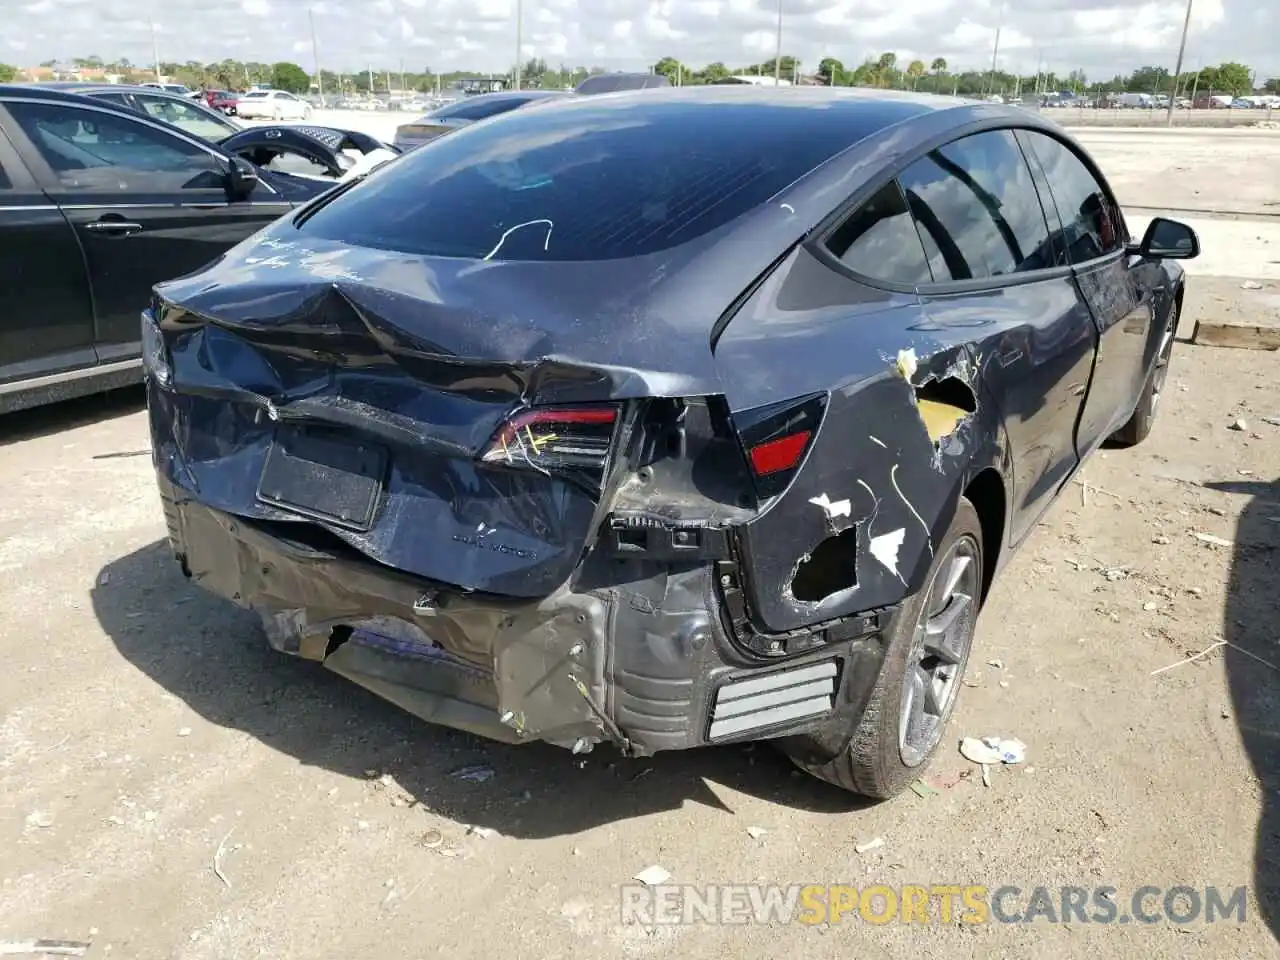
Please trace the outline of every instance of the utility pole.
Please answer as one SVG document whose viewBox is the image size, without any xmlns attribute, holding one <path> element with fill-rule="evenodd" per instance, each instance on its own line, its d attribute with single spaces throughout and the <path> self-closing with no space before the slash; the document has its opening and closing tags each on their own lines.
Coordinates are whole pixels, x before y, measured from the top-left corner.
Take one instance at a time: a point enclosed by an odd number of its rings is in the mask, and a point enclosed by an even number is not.
<svg viewBox="0 0 1280 960">
<path fill-rule="evenodd" d="M 775 52 L 775 86 L 780 86 L 781 72 L 782 39 L 783 21 L 783 4 L 782 0 L 778 0 L 777 5 L 776 51 Z"/>
<path fill-rule="evenodd" d="M 994 92 L 995 73 L 997 64 L 1002 25 L 998 24 L 996 30 L 994 42 L 992 61 L 988 79 L 988 95 Z"/>
<path fill-rule="evenodd" d="M 984 98 L 994 92 L 994 75 L 997 64 L 1003 18 L 1005 10 L 1005 3 L 1001 2 L 998 12 L 997 26 L 995 33 L 991 67 L 987 79 L 984 84 Z"/>
<path fill-rule="evenodd" d="M 309 18 L 314 65 L 316 79 L 317 93 L 323 105 L 323 92 L 321 68 L 318 53 L 318 47 L 313 10 L 308 7 L 308 14 Z"/>
<path fill-rule="evenodd" d="M 514 89 L 521 90 L 522 48 L 522 24 L 523 0 L 516 0 L 516 38 L 514 84 Z"/>
<path fill-rule="evenodd" d="M 407 89 L 403 57 L 400 60 L 400 65 L 401 93 L 405 92 Z"/>
<path fill-rule="evenodd" d="M 159 57 L 157 33 L 153 13 L 149 17 L 150 30 L 153 50 L 153 61 L 155 77 L 157 83 L 162 83 L 161 68 Z"/>
<path fill-rule="evenodd" d="M 1193 0 L 1187 0 L 1186 10 L 1180 44 L 1176 62 L 1174 77 L 1174 92 L 1170 99 L 1167 110 L 1166 125 L 1172 127 L 1177 89 L 1177 78 L 1181 72 L 1192 11 Z"/>
<path fill-rule="evenodd" d="M 374 91 L 374 81 L 371 63 L 367 67 L 368 82 L 369 86 L 369 95 L 373 97 Z"/>
</svg>

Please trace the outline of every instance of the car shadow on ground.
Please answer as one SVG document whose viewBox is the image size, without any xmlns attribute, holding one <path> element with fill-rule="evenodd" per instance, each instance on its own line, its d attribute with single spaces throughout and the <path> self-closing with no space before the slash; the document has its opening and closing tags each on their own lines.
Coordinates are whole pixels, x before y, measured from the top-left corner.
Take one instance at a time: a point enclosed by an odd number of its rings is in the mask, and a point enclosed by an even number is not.
<svg viewBox="0 0 1280 960">
<path fill-rule="evenodd" d="M 1236 532 L 1224 621 L 1225 662 L 1234 714 L 1242 742 L 1260 786 L 1262 808 L 1255 841 L 1253 886 L 1264 919 L 1275 937 L 1280 938 L 1280 643 L 1277 632 L 1280 612 L 1280 480 L 1269 482 L 1241 482 L 1209 483 L 1207 487 L 1250 497 L 1241 515 Z"/>
<path fill-rule="evenodd" d="M 464 824 L 491 827 L 511 837 L 540 838 L 573 834 L 601 825 L 679 808 L 689 802 L 735 811 L 713 784 L 792 808 L 828 813 L 856 811 L 868 803 L 797 771 L 780 754 L 764 745 L 703 749 L 632 760 L 604 747 L 582 757 L 543 744 L 508 746 L 422 722 L 317 665 L 271 651 L 255 616 L 185 581 L 162 540 L 104 566 L 90 594 L 98 621 L 126 660 L 211 723 L 244 732 L 300 762 L 361 780 L 389 772 L 398 784 L 437 813 Z M 456 775 L 462 770 L 478 766 L 493 770 L 492 778 L 478 783 Z"/>
<path fill-rule="evenodd" d="M 46 405 L 5 415 L 0 418 L 0 447 L 45 436 L 131 414 L 145 409 L 146 397 L 143 387 L 139 385 Z"/>
</svg>

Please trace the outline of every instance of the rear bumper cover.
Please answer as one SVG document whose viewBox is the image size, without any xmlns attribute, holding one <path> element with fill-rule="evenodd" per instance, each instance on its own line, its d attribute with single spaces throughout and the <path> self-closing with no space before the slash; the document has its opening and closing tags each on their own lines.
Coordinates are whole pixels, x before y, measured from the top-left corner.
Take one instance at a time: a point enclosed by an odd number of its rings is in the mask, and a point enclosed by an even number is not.
<svg viewBox="0 0 1280 960">
<path fill-rule="evenodd" d="M 296 540 L 289 524 L 252 522 L 205 506 L 160 472 L 158 478 L 172 550 L 186 575 L 203 587 L 261 615 L 269 643 L 279 651 L 313 660 L 426 720 L 510 743 L 540 740 L 581 751 L 609 739 L 633 755 L 719 743 L 817 732 L 837 717 L 841 728 L 858 721 L 883 657 L 878 633 L 840 642 L 780 663 L 753 659 L 730 641 L 719 616 L 713 565 L 629 581 L 615 565 L 606 579 L 585 563 L 574 589 L 566 585 L 537 601 L 470 595 L 375 564 L 341 543 L 318 545 L 302 523 Z M 609 584 L 592 589 L 583 585 L 598 580 Z"/>
</svg>

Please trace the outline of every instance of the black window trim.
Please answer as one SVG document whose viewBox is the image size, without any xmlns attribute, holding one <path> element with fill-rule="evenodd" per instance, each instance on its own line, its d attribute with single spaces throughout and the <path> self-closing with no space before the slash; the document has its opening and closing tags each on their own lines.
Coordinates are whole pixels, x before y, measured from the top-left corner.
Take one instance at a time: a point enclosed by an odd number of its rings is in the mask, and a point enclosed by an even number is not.
<svg viewBox="0 0 1280 960">
<path fill-rule="evenodd" d="M 1041 194 L 1043 173 L 1038 166 L 1038 159 L 1028 157 L 1017 135 L 1022 130 L 1040 133 L 1058 141 L 1078 157 L 1098 182 L 1116 209 L 1120 209 L 1113 190 L 1094 162 L 1063 133 L 1033 122 L 1023 122 L 1007 117 L 973 120 L 930 138 L 911 150 L 899 155 L 824 218 L 803 242 L 807 251 L 835 271 L 863 285 L 893 293 L 913 295 L 918 299 L 933 298 L 1006 288 L 1067 277 L 1081 267 L 1092 268 L 1106 260 L 1125 255 L 1126 247 L 1090 261 L 1001 276 L 961 280 L 934 281 L 928 284 L 904 284 L 865 275 L 851 268 L 832 253 L 826 244 L 844 221 L 910 166 L 936 149 L 980 133 L 1005 130 L 1013 134 L 1032 175 L 1032 180 L 1051 230 L 1054 224 L 1045 208 L 1046 200 L 1052 207 L 1054 221 L 1060 219 L 1051 193 L 1047 198 Z"/>
<path fill-rule="evenodd" d="M 230 156 L 219 151 L 211 144 L 175 126 L 156 121 L 150 114 L 142 113 L 126 107 L 115 106 L 104 101 L 102 105 L 42 98 L 38 96 L 20 95 L 0 98 L 0 108 L 5 108 L 12 103 L 31 103 L 44 106 L 55 106 L 72 107 L 106 114 L 113 117 L 129 119 L 186 142 L 215 158 L 225 167 L 231 162 Z M 38 149 L 15 118 L 5 109 L 3 117 L 7 117 L 48 173 L 48 167 Z M 258 183 L 274 196 L 279 194 L 264 178 Z"/>
</svg>

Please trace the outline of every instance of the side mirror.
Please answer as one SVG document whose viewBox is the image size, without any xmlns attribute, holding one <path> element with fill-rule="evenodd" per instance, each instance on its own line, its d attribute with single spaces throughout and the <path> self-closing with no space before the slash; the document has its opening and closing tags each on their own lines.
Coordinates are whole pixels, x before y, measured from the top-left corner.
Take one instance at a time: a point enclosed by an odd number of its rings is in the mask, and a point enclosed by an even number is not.
<svg viewBox="0 0 1280 960">
<path fill-rule="evenodd" d="M 257 169 L 252 163 L 238 156 L 232 156 L 228 174 L 227 185 L 228 192 L 232 200 L 241 200 L 250 195 L 258 186 L 259 178 Z"/>
<path fill-rule="evenodd" d="M 1149 224 L 1138 251 L 1142 257 L 1156 259 L 1192 259 L 1199 255 L 1200 247 L 1197 235 L 1191 227 L 1176 221 L 1156 216 Z"/>
</svg>

